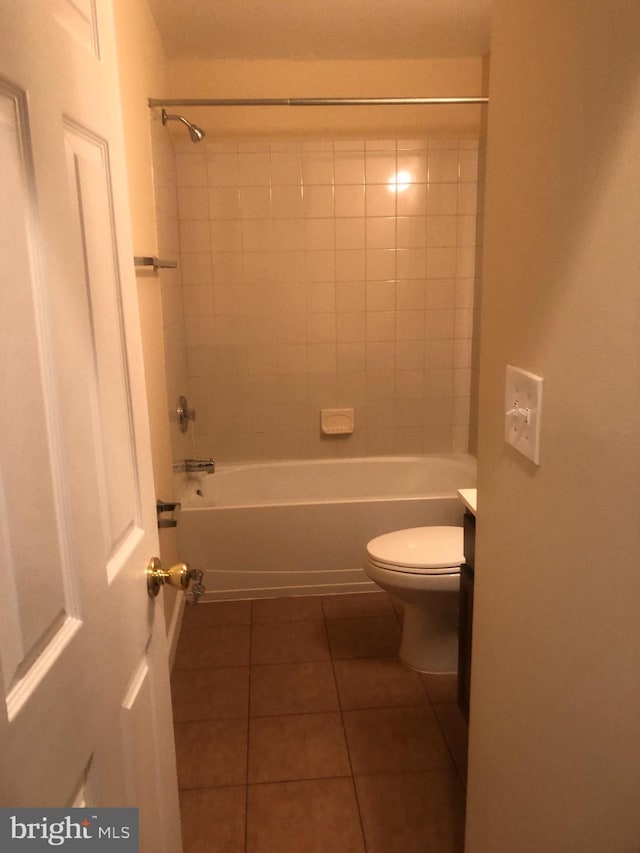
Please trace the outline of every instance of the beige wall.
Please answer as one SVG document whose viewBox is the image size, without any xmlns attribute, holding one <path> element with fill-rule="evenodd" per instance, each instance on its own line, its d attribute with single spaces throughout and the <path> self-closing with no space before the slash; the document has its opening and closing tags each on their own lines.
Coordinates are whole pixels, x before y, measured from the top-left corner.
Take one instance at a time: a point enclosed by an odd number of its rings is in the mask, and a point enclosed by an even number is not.
<svg viewBox="0 0 640 853">
<path fill-rule="evenodd" d="M 496 0 L 494 14 L 491 71 L 480 396 L 479 502 L 466 851 L 470 853 L 629 852 L 640 846 L 640 592 L 638 507 L 640 502 L 640 239 L 640 8 L 635 0 L 615 3 Z M 541 467 L 532 465 L 503 444 L 504 367 L 510 361 L 545 377 Z"/>
<path fill-rule="evenodd" d="M 161 247 L 159 240 L 157 213 L 158 200 L 154 180 L 151 125 L 158 118 L 148 109 L 147 100 L 152 92 L 167 91 L 166 60 L 156 27 L 145 0 L 114 0 L 125 143 L 134 250 L 136 255 L 159 255 Z M 155 485 L 157 498 L 173 500 L 174 490 L 171 461 L 169 410 L 166 387 L 166 368 L 164 344 L 162 291 L 159 275 L 147 270 L 137 270 L 137 280 Z M 160 531 L 161 558 L 166 566 L 177 562 L 175 530 Z M 168 625 L 175 596 L 165 592 L 165 611 Z"/>
<path fill-rule="evenodd" d="M 250 61 L 222 61 L 181 58 L 170 62 L 171 97 L 178 98 L 372 97 L 479 95 L 481 86 L 481 59 L 366 61 L 294 61 L 290 60 Z M 435 133 L 469 135 L 478 132 L 479 106 L 403 107 L 215 108 L 180 108 L 212 137 L 309 135 L 386 137 L 393 136 L 422 136 Z"/>
</svg>

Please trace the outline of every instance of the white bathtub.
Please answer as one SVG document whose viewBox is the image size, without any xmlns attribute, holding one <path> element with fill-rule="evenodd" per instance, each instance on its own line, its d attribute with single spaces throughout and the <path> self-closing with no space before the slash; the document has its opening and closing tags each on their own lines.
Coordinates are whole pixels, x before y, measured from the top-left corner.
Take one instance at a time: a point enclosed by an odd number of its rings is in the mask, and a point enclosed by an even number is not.
<svg viewBox="0 0 640 853">
<path fill-rule="evenodd" d="M 466 455 L 445 456 L 395 457 L 219 465 L 215 474 L 187 483 L 181 496 L 182 509 L 178 516 L 178 534 L 181 557 L 205 571 L 206 600 L 357 591 L 376 588 L 361 568 L 363 548 L 371 538 L 393 530 L 422 525 L 462 524 L 463 508 L 455 490 L 476 486 L 475 459 Z"/>
</svg>

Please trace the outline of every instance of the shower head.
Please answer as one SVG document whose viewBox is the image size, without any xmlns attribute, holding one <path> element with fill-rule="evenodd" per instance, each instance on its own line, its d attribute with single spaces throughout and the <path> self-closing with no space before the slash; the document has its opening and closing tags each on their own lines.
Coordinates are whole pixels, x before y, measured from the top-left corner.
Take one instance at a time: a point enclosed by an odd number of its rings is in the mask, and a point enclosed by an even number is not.
<svg viewBox="0 0 640 853">
<path fill-rule="evenodd" d="M 167 114 L 166 110 L 162 108 L 162 121 L 163 125 L 166 125 L 167 121 L 172 120 L 179 121 L 187 127 L 192 142 L 198 142 L 202 140 L 205 135 L 204 131 L 189 121 L 184 116 Z"/>
</svg>

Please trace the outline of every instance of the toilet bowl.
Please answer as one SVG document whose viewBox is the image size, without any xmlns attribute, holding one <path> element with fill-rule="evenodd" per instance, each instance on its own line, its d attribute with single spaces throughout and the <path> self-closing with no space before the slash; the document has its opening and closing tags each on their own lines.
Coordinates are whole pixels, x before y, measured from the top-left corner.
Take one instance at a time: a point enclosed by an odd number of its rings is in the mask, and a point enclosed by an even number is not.
<svg viewBox="0 0 640 853">
<path fill-rule="evenodd" d="M 457 671 L 458 653 L 458 598 L 460 578 L 460 566 L 463 561 L 463 527 L 434 526 L 405 529 L 380 536 L 368 542 L 364 570 L 368 577 L 404 604 L 404 622 L 399 656 L 406 664 L 419 671 L 430 673 L 452 673 Z"/>
</svg>

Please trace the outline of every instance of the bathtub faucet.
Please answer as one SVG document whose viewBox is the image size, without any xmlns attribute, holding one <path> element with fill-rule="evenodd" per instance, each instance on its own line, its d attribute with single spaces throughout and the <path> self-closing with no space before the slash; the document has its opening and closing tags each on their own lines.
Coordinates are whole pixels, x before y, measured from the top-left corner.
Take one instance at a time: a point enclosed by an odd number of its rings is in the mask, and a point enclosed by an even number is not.
<svg viewBox="0 0 640 853">
<path fill-rule="evenodd" d="M 184 471 L 187 473 L 196 473 L 213 474 L 215 471 L 215 461 L 211 458 L 209 459 L 185 459 L 184 464 Z"/>
</svg>

